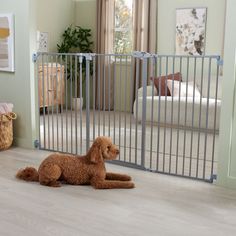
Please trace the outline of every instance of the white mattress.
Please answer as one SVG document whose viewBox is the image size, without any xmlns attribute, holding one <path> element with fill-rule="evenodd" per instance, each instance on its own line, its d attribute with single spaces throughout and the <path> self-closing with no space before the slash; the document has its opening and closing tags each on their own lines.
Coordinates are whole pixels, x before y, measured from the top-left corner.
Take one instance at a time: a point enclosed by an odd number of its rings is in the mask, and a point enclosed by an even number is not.
<svg viewBox="0 0 236 236">
<path fill-rule="evenodd" d="M 193 97 L 188 97 L 186 101 L 186 97 L 168 97 L 160 97 L 160 101 L 158 96 L 153 96 L 153 110 L 152 107 L 152 96 L 146 96 L 146 121 L 151 123 L 152 119 L 152 112 L 153 114 L 153 122 L 157 122 L 166 125 L 175 125 L 186 126 L 190 128 L 201 128 L 214 129 L 214 127 L 219 130 L 219 121 L 221 106 L 221 100 L 216 100 L 212 98 L 196 98 L 193 104 Z M 138 119 L 138 121 L 142 121 L 142 109 L 143 97 L 140 96 L 143 93 L 139 93 L 139 96 L 135 101 L 133 105 L 134 117 Z M 200 117 L 200 110 L 201 112 L 201 120 Z M 173 106 L 171 105 L 173 100 Z M 198 125 L 200 120 L 200 126 Z M 135 106 L 137 102 L 137 107 Z M 214 118 L 216 114 L 216 119 Z"/>
</svg>

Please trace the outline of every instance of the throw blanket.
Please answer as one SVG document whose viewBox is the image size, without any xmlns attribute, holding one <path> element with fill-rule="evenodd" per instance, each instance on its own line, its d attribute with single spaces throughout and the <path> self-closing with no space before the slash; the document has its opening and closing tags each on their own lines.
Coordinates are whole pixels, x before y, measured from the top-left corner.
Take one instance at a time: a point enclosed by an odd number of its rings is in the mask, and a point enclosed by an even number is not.
<svg viewBox="0 0 236 236">
<path fill-rule="evenodd" d="M 3 114 L 7 113 L 12 112 L 13 108 L 13 104 L 9 103 L 0 103 L 0 115 Z"/>
</svg>

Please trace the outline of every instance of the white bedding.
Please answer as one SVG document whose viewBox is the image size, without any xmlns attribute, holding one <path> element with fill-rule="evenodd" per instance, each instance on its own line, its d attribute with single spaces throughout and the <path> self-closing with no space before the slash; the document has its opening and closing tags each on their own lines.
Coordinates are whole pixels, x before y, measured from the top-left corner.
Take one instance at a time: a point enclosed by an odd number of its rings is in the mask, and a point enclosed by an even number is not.
<svg viewBox="0 0 236 236">
<path fill-rule="evenodd" d="M 186 101 L 186 97 L 168 97 L 161 97 L 159 102 L 159 96 L 153 96 L 153 122 L 159 122 L 166 125 L 175 125 L 186 126 L 196 128 L 201 128 L 214 129 L 214 127 L 219 130 L 219 121 L 221 106 L 221 100 L 216 100 L 212 98 L 206 99 L 208 98 L 200 97 L 202 98 L 196 97 L 193 104 L 193 97 L 188 97 Z M 142 103 L 143 99 L 142 94 L 142 89 L 140 89 L 138 95 L 138 99 L 135 100 L 133 107 L 134 117 L 138 119 L 138 121 L 142 121 Z M 151 123 L 152 113 L 152 87 L 148 85 L 147 89 L 146 106 L 146 121 Z M 216 114 L 216 121 L 215 118 L 215 112 Z M 173 106 L 171 105 L 173 100 Z M 136 103 L 138 104 L 136 109 Z M 160 115 L 158 114 L 160 109 Z M 206 118 L 208 113 L 208 119 Z M 198 125 L 200 120 L 200 126 Z M 200 112 L 201 114 L 201 120 L 200 117 Z M 156 94 L 156 91 L 153 92 Z"/>
</svg>

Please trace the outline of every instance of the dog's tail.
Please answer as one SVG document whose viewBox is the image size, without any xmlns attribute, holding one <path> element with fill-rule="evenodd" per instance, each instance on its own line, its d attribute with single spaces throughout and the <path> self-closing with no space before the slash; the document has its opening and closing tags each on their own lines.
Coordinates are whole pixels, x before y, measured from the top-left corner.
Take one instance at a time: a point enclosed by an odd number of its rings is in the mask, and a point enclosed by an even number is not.
<svg viewBox="0 0 236 236">
<path fill-rule="evenodd" d="M 21 179 L 27 181 L 34 181 L 38 182 L 39 181 L 39 177 L 38 172 L 35 168 L 31 167 L 26 167 L 25 169 L 21 169 L 17 172 L 16 177 L 16 178 Z"/>
</svg>

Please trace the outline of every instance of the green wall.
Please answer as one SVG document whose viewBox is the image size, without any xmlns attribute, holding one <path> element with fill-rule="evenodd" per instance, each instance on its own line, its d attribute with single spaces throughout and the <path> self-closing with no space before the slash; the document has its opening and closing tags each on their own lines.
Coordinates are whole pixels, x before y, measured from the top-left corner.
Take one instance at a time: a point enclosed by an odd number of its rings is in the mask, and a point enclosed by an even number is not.
<svg viewBox="0 0 236 236">
<path fill-rule="evenodd" d="M 0 13 L 13 13 L 15 17 L 15 73 L 10 73 L 0 72 L 0 102 L 10 102 L 14 104 L 14 111 L 17 113 L 18 117 L 14 124 L 14 141 L 17 146 L 32 148 L 34 141 L 38 135 L 37 102 L 37 89 L 34 71 L 34 64 L 32 61 L 32 55 L 36 50 L 36 31 L 39 30 L 49 32 L 49 49 L 53 52 L 56 48 L 56 44 L 65 28 L 73 22 L 74 16 L 74 0 L 52 0 L 48 1 L 44 0 L 0 0 Z"/>
<path fill-rule="evenodd" d="M 36 0 L 21 0 L 19 5 L 19 0 L 0 0 L 0 13 L 13 13 L 15 17 L 15 73 L 8 73 L 0 72 L 0 101 L 10 102 L 14 104 L 14 111 L 17 113 L 18 117 L 14 124 L 14 140 L 17 145 L 24 147 L 32 147 L 35 136 L 35 112 L 34 107 L 35 102 L 34 91 L 34 80 L 31 76 L 32 70 L 31 54 L 33 49 L 35 48 L 35 44 L 30 39 L 32 30 L 35 29 L 35 20 L 31 18 L 35 8 Z"/>
<path fill-rule="evenodd" d="M 219 148 L 219 152 L 218 179 L 217 183 L 220 185 L 229 187 L 236 188 L 236 33 L 235 28 L 236 16 L 235 12 L 236 6 L 236 0 L 227 0 L 226 22 L 225 35 L 225 45 L 224 49 L 225 53 L 224 59 L 223 90 L 223 96 L 221 116 Z"/>
<path fill-rule="evenodd" d="M 90 28 L 92 31 L 92 40 L 95 42 L 96 40 L 96 0 L 77 0 L 75 10 L 76 8 L 75 21 L 75 25 L 78 25 L 85 28 Z M 94 44 L 94 49 L 95 47 L 95 43 Z"/>
<path fill-rule="evenodd" d="M 207 7 L 207 15 L 206 38 L 206 54 L 217 54 L 222 55 L 224 32 L 225 4 L 226 0 L 174 0 L 158 0 L 158 53 L 163 54 L 175 53 L 175 12 L 176 8 L 201 7 Z"/>
<path fill-rule="evenodd" d="M 158 0 L 158 17 L 157 44 L 158 52 L 166 54 L 170 53 L 174 53 L 175 41 L 175 8 L 198 7 L 207 7 L 207 16 L 206 39 L 206 54 L 218 54 L 222 55 L 224 35 L 224 26 L 225 8 L 225 4 L 226 0 L 174 0 Z M 94 42 L 96 37 L 96 0 L 76 0 L 76 7 L 75 24 L 91 28 L 94 33 Z"/>
<path fill-rule="evenodd" d="M 57 51 L 57 49 L 56 45 L 61 41 L 61 37 L 65 29 L 69 26 L 74 23 L 75 15 L 75 1 L 71 0 L 37 0 L 39 1 L 37 11 L 37 30 L 38 30 L 42 32 L 48 32 L 49 42 L 49 51 L 53 52 Z"/>
</svg>

